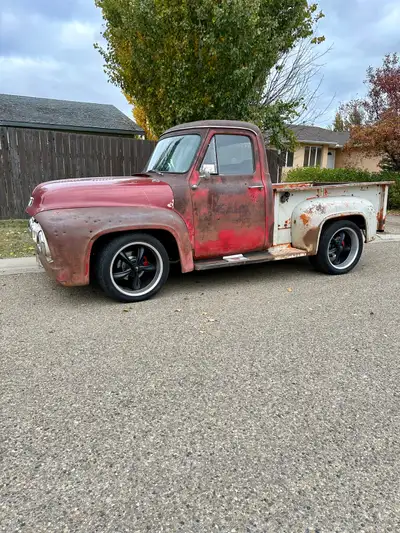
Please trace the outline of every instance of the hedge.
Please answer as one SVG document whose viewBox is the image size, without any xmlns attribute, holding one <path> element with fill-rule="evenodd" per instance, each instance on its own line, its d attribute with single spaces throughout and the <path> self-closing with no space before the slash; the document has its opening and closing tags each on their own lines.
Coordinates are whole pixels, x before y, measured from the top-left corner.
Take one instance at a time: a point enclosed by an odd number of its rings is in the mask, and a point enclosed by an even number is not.
<svg viewBox="0 0 400 533">
<path fill-rule="evenodd" d="M 396 183 L 389 188 L 389 194 L 388 205 L 389 209 L 400 209 L 400 172 L 391 172 L 387 171 L 375 172 L 371 172 L 364 170 L 343 168 L 331 169 L 309 167 L 295 168 L 289 171 L 284 181 L 293 182 L 360 182 L 383 181 L 395 181 Z"/>
</svg>

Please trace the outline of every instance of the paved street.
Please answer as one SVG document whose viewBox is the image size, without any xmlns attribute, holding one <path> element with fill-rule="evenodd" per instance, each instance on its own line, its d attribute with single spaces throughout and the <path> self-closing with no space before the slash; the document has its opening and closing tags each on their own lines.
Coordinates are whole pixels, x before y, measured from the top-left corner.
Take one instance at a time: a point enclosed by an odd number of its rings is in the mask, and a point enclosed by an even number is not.
<svg viewBox="0 0 400 533">
<path fill-rule="evenodd" d="M 383 242 L 369 245 L 357 270 L 346 276 L 331 277 L 316 273 L 302 260 L 175 276 L 155 299 L 135 305 L 114 304 L 93 288 L 66 289 L 55 285 L 43 272 L 0 277 L 1 470 L 0 523 L 1 532 L 158 533 L 229 533 L 396 533 L 400 532 L 400 242 Z"/>
</svg>

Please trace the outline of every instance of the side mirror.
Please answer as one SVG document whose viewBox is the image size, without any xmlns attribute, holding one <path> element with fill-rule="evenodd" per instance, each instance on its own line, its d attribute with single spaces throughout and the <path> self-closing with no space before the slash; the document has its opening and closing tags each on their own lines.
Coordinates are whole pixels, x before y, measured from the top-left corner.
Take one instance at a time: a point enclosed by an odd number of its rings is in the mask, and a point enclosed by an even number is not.
<svg viewBox="0 0 400 533">
<path fill-rule="evenodd" d="M 206 180 L 210 179 L 211 174 L 209 170 L 203 167 L 200 170 L 200 171 L 199 175 L 201 179 L 205 179 Z"/>
</svg>

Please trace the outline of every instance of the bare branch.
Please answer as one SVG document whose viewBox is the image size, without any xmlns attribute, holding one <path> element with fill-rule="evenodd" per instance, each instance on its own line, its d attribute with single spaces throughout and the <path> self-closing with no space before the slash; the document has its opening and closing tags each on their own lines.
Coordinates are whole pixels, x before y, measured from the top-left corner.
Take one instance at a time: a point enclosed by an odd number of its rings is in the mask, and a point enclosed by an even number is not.
<svg viewBox="0 0 400 533">
<path fill-rule="evenodd" d="M 324 110 L 319 110 L 317 103 L 321 96 L 320 90 L 323 78 L 321 71 L 324 65 L 323 58 L 331 51 L 332 46 L 319 51 L 311 39 L 304 39 L 299 42 L 296 47 L 282 56 L 269 74 L 266 80 L 264 92 L 262 96 L 262 105 L 270 106 L 279 101 L 296 103 L 298 117 L 295 123 L 314 122 L 322 117 L 331 106 L 334 96 Z"/>
</svg>

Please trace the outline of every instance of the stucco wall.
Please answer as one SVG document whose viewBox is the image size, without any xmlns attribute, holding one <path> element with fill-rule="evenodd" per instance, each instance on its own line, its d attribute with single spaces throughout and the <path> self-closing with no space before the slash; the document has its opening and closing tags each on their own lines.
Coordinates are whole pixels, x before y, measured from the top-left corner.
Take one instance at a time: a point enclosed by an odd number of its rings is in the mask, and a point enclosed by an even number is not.
<svg viewBox="0 0 400 533">
<path fill-rule="evenodd" d="M 344 151 L 341 149 L 336 149 L 336 155 L 335 168 L 358 168 L 369 171 L 376 172 L 381 171 L 378 165 L 382 157 L 368 157 L 361 153 L 355 150 L 349 151 Z"/>
<path fill-rule="evenodd" d="M 294 153 L 293 167 L 282 167 L 282 176 L 284 176 L 293 168 L 299 167 L 303 167 L 304 163 L 304 158 L 305 146 L 319 146 L 322 148 L 321 161 L 321 168 L 327 168 L 328 150 L 328 146 L 322 146 L 317 143 L 313 144 L 309 143 L 306 145 L 300 145 Z"/>
</svg>

